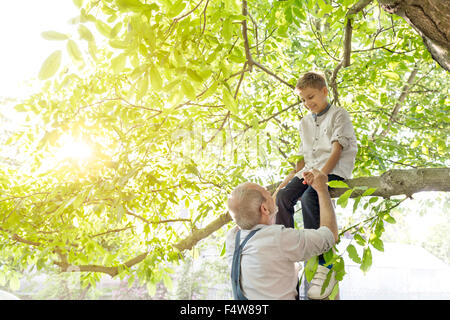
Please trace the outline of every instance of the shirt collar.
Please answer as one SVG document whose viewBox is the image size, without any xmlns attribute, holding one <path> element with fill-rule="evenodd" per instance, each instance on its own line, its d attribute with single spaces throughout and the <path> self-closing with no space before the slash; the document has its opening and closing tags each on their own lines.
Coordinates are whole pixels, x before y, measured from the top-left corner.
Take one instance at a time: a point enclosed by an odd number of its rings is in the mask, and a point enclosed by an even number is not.
<svg viewBox="0 0 450 320">
<path fill-rule="evenodd" d="M 322 116 L 324 114 L 330 109 L 331 105 L 332 104 L 328 103 L 327 107 L 319 113 L 318 114 L 312 113 L 312 115 L 315 121 L 316 119 L 317 121 L 317 117 Z"/>
</svg>

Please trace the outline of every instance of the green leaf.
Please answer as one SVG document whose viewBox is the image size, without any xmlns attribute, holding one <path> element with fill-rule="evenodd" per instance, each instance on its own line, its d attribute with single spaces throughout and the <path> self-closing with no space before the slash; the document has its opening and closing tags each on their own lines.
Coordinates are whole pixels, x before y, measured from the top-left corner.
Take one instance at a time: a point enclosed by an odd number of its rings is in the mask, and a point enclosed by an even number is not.
<svg viewBox="0 0 450 320">
<path fill-rule="evenodd" d="M 345 182 L 337 180 L 332 180 L 334 181 L 330 181 L 327 183 L 329 187 L 334 188 L 349 188 L 349 187 Z"/>
<path fill-rule="evenodd" d="M 120 222 L 122 219 L 125 212 L 125 210 L 123 206 L 121 205 L 123 204 L 119 204 L 117 207 L 117 220 L 116 218 L 117 223 L 121 223 Z"/>
<path fill-rule="evenodd" d="M 143 4 L 138 0 L 116 0 L 116 2 L 119 8 L 123 10 L 129 10 L 136 11 L 142 8 L 143 6 Z"/>
<path fill-rule="evenodd" d="M 80 38 L 87 41 L 93 41 L 94 39 L 94 37 L 90 30 L 84 25 L 82 24 L 81 23 L 78 27 L 78 31 L 80 35 Z"/>
<path fill-rule="evenodd" d="M 356 263 L 361 264 L 361 259 L 358 254 L 356 249 L 351 243 L 348 247 L 347 245 L 347 249 L 346 249 L 350 258 Z"/>
<path fill-rule="evenodd" d="M 392 216 L 387 213 L 385 214 L 384 214 L 382 218 L 384 218 L 382 219 L 389 223 L 394 224 L 396 223 L 396 221 Z"/>
<path fill-rule="evenodd" d="M 376 188 L 368 188 L 362 195 L 362 197 L 366 196 L 370 196 L 372 194 L 376 191 Z"/>
<path fill-rule="evenodd" d="M 378 238 L 373 238 L 375 239 L 370 240 L 370 242 L 374 248 L 378 250 L 383 252 L 384 250 L 384 245 L 382 240 Z"/>
<path fill-rule="evenodd" d="M 419 146 L 421 142 L 420 141 L 416 139 L 410 146 L 411 148 L 415 148 Z"/>
<path fill-rule="evenodd" d="M 119 33 L 122 27 L 122 22 L 118 22 L 112 29 L 110 33 L 110 36 L 109 36 L 111 39 L 116 37 Z"/>
<path fill-rule="evenodd" d="M 205 99 L 212 95 L 217 91 L 218 85 L 218 81 L 215 81 L 207 90 L 200 98 L 203 99 Z"/>
<path fill-rule="evenodd" d="M 360 201 L 361 201 L 361 196 L 358 196 L 355 200 L 353 206 L 353 213 L 355 213 Z"/>
<path fill-rule="evenodd" d="M 169 274 L 164 274 L 163 277 L 163 282 L 165 287 L 170 291 L 173 289 L 173 284 L 172 279 Z"/>
<path fill-rule="evenodd" d="M 379 197 L 373 196 L 375 197 L 371 197 L 369 200 L 369 203 L 373 203 L 379 200 Z"/>
<path fill-rule="evenodd" d="M 96 20 L 95 25 L 98 31 L 104 36 L 109 38 L 111 37 L 111 33 L 112 29 L 109 25 L 100 20 Z"/>
<path fill-rule="evenodd" d="M 323 283 L 321 291 L 321 294 L 323 294 L 328 286 L 331 279 L 332 273 L 334 272 L 328 272 L 326 277 Z"/>
<path fill-rule="evenodd" d="M 78 8 L 81 8 L 83 3 L 83 0 L 73 0 L 74 5 Z"/>
<path fill-rule="evenodd" d="M 232 114 L 237 114 L 238 112 L 238 108 L 237 104 L 235 100 L 229 91 L 228 88 L 224 87 L 222 91 L 223 95 L 223 102 L 228 110 L 231 111 Z"/>
<path fill-rule="evenodd" d="M 69 39 L 69 36 L 65 34 L 59 32 L 53 31 L 44 31 L 46 32 L 42 32 L 41 35 L 44 39 L 49 40 L 56 40 L 58 41 L 65 40 Z"/>
<path fill-rule="evenodd" d="M 313 278 L 316 272 L 318 265 L 318 258 L 316 255 L 308 260 L 306 265 L 305 268 L 305 273 L 307 281 L 310 282 Z"/>
<path fill-rule="evenodd" d="M 198 170 L 196 165 L 192 164 L 187 164 L 186 166 L 186 170 L 190 173 L 191 173 L 197 176 L 200 176 L 200 172 Z"/>
<path fill-rule="evenodd" d="M 79 49 L 79 48 L 75 41 L 71 40 L 68 40 L 67 46 L 67 50 L 71 58 L 75 61 L 81 61 L 83 60 L 81 52 Z"/>
<path fill-rule="evenodd" d="M 194 88 L 188 80 L 183 80 L 181 84 L 182 91 L 188 99 L 193 100 L 197 99 L 196 98 L 195 90 Z"/>
<path fill-rule="evenodd" d="M 363 254 L 362 263 L 360 267 L 360 268 L 364 273 L 368 271 L 370 268 L 372 264 L 372 253 L 369 247 L 366 247 L 364 250 Z"/>
<path fill-rule="evenodd" d="M 345 192 L 338 198 L 337 203 L 339 205 L 344 208 L 347 206 L 349 197 L 350 197 L 353 191 L 353 189 L 350 189 Z"/>
<path fill-rule="evenodd" d="M 392 80 L 396 81 L 400 80 L 400 76 L 396 73 L 394 72 L 387 71 L 383 73 L 383 75 Z"/>
<path fill-rule="evenodd" d="M 61 62 L 62 53 L 61 50 L 58 50 L 54 52 L 46 59 L 41 67 L 38 77 L 41 80 L 45 80 L 51 77 L 56 73 L 60 66 Z"/>
<path fill-rule="evenodd" d="M 126 61 L 127 56 L 124 54 L 119 54 L 119 55 L 112 59 L 111 62 L 111 66 L 114 73 L 117 74 L 121 73 L 125 67 Z"/>
<path fill-rule="evenodd" d="M 326 263 L 326 267 L 327 266 L 333 263 L 334 259 L 337 257 L 334 253 L 333 249 L 331 249 L 329 250 L 323 254 L 324 259 Z"/>
<path fill-rule="evenodd" d="M 364 246 L 366 244 L 366 240 L 360 235 L 359 234 L 355 234 L 354 237 L 355 240 L 359 245 Z"/>
<path fill-rule="evenodd" d="M 147 292 L 149 296 L 154 296 L 156 293 L 156 283 L 151 282 L 153 281 L 148 281 L 146 287 L 147 285 Z"/>
<path fill-rule="evenodd" d="M 145 95 L 147 93 L 149 81 L 148 80 L 148 76 L 146 72 L 143 77 L 138 81 L 137 86 L 136 100 L 138 101 L 142 99 Z"/>
<path fill-rule="evenodd" d="M 178 15 L 183 11 L 186 6 L 186 4 L 183 0 L 179 0 L 173 4 L 168 13 L 167 16 L 170 18 L 176 17 Z"/>
<path fill-rule="evenodd" d="M 345 263 L 344 259 L 340 258 L 338 258 L 334 263 L 332 268 L 335 272 L 335 276 L 336 280 L 341 281 L 346 273 L 345 270 Z"/>
<path fill-rule="evenodd" d="M 94 41 L 90 41 L 88 44 L 88 51 L 90 55 L 96 63 L 99 63 L 99 58 L 97 56 L 97 47 Z"/>
<path fill-rule="evenodd" d="M 161 91 L 163 82 L 160 74 L 156 66 L 152 65 L 151 66 L 149 71 L 151 84 L 152 85 L 152 89 L 156 91 Z"/>
<path fill-rule="evenodd" d="M 203 82 L 203 78 L 195 71 L 191 69 L 187 69 L 187 73 L 189 77 L 193 80 L 197 82 Z"/>
<path fill-rule="evenodd" d="M 222 35 L 226 43 L 230 42 L 231 40 L 233 29 L 232 21 L 228 18 L 224 20 L 222 28 Z"/>
<path fill-rule="evenodd" d="M 339 283 L 337 283 L 334 287 L 331 293 L 328 298 L 330 300 L 334 300 L 339 292 Z"/>
<path fill-rule="evenodd" d="M 225 255 L 226 251 L 226 242 L 224 241 L 221 252 L 220 251 L 220 255 L 221 257 Z"/>
</svg>

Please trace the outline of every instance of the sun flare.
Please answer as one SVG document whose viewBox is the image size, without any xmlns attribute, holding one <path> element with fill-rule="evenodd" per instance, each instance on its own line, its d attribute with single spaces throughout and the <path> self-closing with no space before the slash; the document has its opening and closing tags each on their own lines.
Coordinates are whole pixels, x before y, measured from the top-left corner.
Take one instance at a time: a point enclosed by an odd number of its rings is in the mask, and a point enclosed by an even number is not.
<svg viewBox="0 0 450 320">
<path fill-rule="evenodd" d="M 60 160 L 68 159 L 71 160 L 85 160 L 91 157 L 92 153 L 92 149 L 88 144 L 81 140 L 77 140 L 72 137 L 68 135 L 66 135 L 60 138 L 61 147 L 57 153 L 57 159 Z"/>
</svg>

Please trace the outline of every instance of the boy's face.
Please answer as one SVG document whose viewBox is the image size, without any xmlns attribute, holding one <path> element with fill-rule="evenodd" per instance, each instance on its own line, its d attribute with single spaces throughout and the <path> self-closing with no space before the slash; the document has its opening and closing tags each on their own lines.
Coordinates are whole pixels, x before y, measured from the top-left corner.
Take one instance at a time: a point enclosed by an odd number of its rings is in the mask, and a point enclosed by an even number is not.
<svg viewBox="0 0 450 320">
<path fill-rule="evenodd" d="M 312 112 L 317 114 L 324 110 L 328 104 L 327 97 L 328 92 L 327 87 L 323 87 L 322 89 L 318 89 L 310 87 L 305 88 L 296 90 L 299 95 L 301 100 L 307 108 Z"/>
</svg>

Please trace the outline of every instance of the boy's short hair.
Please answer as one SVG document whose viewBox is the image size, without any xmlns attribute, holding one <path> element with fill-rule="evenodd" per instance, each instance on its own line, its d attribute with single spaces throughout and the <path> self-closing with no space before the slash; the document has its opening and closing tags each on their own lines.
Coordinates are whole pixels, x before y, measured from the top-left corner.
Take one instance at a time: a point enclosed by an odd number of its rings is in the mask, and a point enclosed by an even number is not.
<svg viewBox="0 0 450 320">
<path fill-rule="evenodd" d="M 296 85 L 296 91 L 301 90 L 308 87 L 311 87 L 319 90 L 327 86 L 326 83 L 324 76 L 318 73 L 314 72 L 307 72 L 301 76 L 298 81 Z"/>
</svg>

